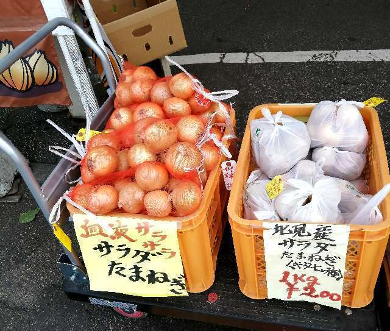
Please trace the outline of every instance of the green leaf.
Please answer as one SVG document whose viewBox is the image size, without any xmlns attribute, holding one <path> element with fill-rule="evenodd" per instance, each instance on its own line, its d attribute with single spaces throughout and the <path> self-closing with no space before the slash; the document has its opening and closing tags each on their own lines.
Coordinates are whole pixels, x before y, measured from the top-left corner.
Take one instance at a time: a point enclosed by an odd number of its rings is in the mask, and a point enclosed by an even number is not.
<svg viewBox="0 0 390 331">
<path fill-rule="evenodd" d="M 20 214 L 19 218 L 19 222 L 23 224 L 25 223 L 29 223 L 33 221 L 38 213 L 39 213 L 39 208 L 35 208 L 37 209 L 33 209 L 21 214 Z"/>
</svg>

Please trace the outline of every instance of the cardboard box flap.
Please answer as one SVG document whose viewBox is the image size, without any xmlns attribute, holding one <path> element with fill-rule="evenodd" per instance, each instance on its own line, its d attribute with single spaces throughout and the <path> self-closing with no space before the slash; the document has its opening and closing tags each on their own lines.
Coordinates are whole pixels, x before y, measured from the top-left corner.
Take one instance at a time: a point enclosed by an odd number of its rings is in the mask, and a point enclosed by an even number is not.
<svg viewBox="0 0 390 331">
<path fill-rule="evenodd" d="M 91 0 L 90 3 L 93 8 L 95 13 L 101 24 L 109 23 L 143 10 L 148 7 L 146 0 Z"/>
<path fill-rule="evenodd" d="M 135 26 L 135 25 L 139 24 L 141 28 L 144 24 L 145 20 L 151 20 L 150 24 L 152 24 L 159 16 L 163 16 L 167 12 L 177 9 L 176 1 L 165 1 L 159 4 L 148 8 L 142 11 L 135 13 L 130 16 L 124 17 L 120 19 L 113 22 L 108 23 L 103 26 L 107 34 L 118 31 L 121 29 L 128 29 L 129 23 L 131 20 L 131 25 Z"/>
</svg>

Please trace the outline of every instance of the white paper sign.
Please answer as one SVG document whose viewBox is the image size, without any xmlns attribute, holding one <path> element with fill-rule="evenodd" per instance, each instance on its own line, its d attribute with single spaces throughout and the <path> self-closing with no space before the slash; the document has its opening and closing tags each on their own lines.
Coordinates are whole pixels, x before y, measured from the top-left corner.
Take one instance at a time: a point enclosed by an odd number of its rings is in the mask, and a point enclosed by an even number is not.
<svg viewBox="0 0 390 331">
<path fill-rule="evenodd" d="M 314 302 L 319 304 L 341 309 L 341 304 L 346 257 L 350 227 L 345 225 L 298 224 L 264 222 L 265 229 L 263 233 L 265 254 L 268 297 L 284 300 Z"/>
<path fill-rule="evenodd" d="M 233 179 L 236 168 L 236 161 L 232 160 L 229 160 L 222 163 L 221 166 L 224 180 L 226 189 L 229 191 L 231 190 L 233 183 Z"/>
</svg>

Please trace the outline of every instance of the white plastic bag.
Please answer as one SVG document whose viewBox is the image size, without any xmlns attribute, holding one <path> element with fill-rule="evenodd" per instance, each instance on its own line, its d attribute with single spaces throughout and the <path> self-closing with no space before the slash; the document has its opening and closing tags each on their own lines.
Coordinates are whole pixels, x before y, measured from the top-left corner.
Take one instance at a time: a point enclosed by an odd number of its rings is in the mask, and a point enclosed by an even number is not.
<svg viewBox="0 0 390 331">
<path fill-rule="evenodd" d="M 364 107 L 364 104 L 357 102 L 343 100 L 337 103 L 330 101 L 322 101 L 315 106 L 311 114 L 307 123 L 307 128 L 311 138 L 311 147 L 315 148 L 324 146 L 333 147 L 337 147 L 343 150 L 360 153 L 364 151 L 367 145 L 368 139 L 368 132 L 362 117 L 358 108 Z"/>
<path fill-rule="evenodd" d="M 362 193 L 364 194 L 368 194 L 369 192 L 369 187 L 366 180 L 362 179 L 355 179 L 357 180 L 352 180 L 351 183 L 352 184 Z"/>
<path fill-rule="evenodd" d="M 299 179 L 304 180 L 312 184 L 314 184 L 319 178 L 324 176 L 324 173 L 321 167 L 322 166 L 321 162 L 314 162 L 310 160 L 301 160 L 288 172 L 282 176 L 283 182 L 287 182 L 290 179 Z"/>
<path fill-rule="evenodd" d="M 357 208 L 353 210 L 349 213 L 344 214 L 345 221 L 350 224 L 367 225 L 373 225 L 382 222 L 383 217 L 378 207 L 380 204 L 386 197 L 390 191 L 390 184 L 387 184 L 377 193 L 373 196 L 364 196 L 364 203 L 360 203 Z"/>
<path fill-rule="evenodd" d="M 339 206 L 340 211 L 343 215 L 351 213 L 357 209 L 361 204 L 365 204 L 372 196 L 368 195 L 364 195 L 355 185 L 350 182 L 346 180 L 335 178 L 338 184 L 341 191 L 341 198 L 338 206 Z"/>
<path fill-rule="evenodd" d="M 245 219 L 256 220 L 273 220 L 277 221 L 280 220 L 275 210 L 274 206 L 274 202 L 270 200 L 266 191 L 265 187 L 270 180 L 259 169 L 252 172 L 248 179 L 244 189 L 243 200 L 245 215 L 244 214 Z M 267 179 L 264 179 L 265 176 Z"/>
<path fill-rule="evenodd" d="M 359 178 L 363 170 L 366 163 L 366 155 L 358 153 L 347 151 L 340 150 L 335 147 L 322 147 L 314 149 L 312 156 L 312 160 L 316 162 L 323 160 L 322 164 L 322 168 L 325 174 L 326 175 L 343 179 L 348 180 L 353 180 Z"/>
<path fill-rule="evenodd" d="M 328 177 L 322 177 L 316 181 L 314 185 L 303 180 L 293 179 L 288 179 L 286 187 L 280 195 L 275 199 L 275 207 L 280 217 L 284 220 L 292 222 L 313 223 L 342 223 L 342 217 L 338 207 L 341 196 L 341 192 L 335 179 Z"/>
<path fill-rule="evenodd" d="M 286 115 L 280 111 L 273 117 L 268 109 L 263 108 L 262 113 L 264 117 L 260 119 L 252 120 L 250 124 L 251 131 L 252 153 L 255 160 L 260 169 L 270 178 L 286 173 L 289 170 L 300 160 L 306 157 L 310 148 L 310 138 L 304 123 Z"/>
</svg>

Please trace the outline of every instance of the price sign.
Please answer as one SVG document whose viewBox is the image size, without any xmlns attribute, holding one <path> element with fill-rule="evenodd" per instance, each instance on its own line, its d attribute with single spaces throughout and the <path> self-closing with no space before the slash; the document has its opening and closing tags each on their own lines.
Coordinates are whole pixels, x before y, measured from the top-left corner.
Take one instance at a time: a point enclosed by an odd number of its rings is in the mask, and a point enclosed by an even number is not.
<svg viewBox="0 0 390 331">
<path fill-rule="evenodd" d="M 350 227 L 345 225 L 298 224 L 274 223 L 264 222 L 264 241 L 268 298 L 297 301 L 307 301 L 341 309 L 341 303 L 346 257 Z"/>
<path fill-rule="evenodd" d="M 166 222 L 132 218 L 99 216 L 97 220 L 79 213 L 73 216 L 75 230 L 90 281 L 90 289 L 94 291 L 106 291 L 138 296 L 153 297 L 182 296 L 188 295 L 186 289 L 184 275 L 177 234 L 177 224 L 173 222 Z M 113 230 L 113 234 L 106 234 L 100 223 L 105 221 Z"/>
</svg>

